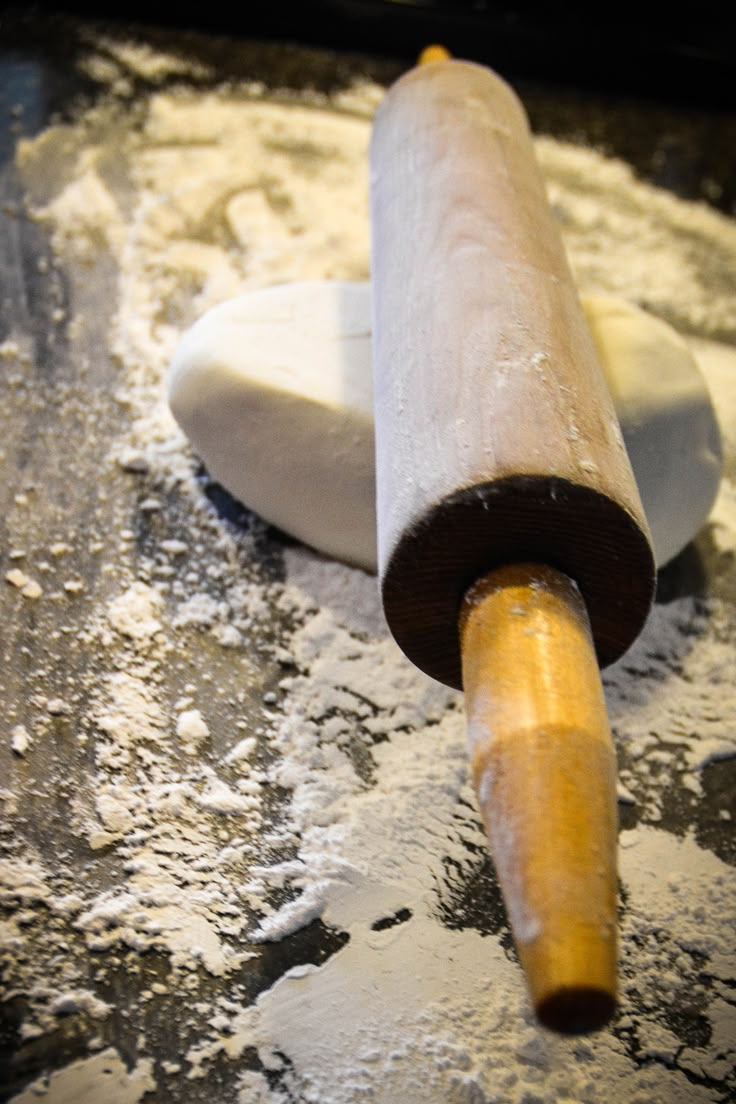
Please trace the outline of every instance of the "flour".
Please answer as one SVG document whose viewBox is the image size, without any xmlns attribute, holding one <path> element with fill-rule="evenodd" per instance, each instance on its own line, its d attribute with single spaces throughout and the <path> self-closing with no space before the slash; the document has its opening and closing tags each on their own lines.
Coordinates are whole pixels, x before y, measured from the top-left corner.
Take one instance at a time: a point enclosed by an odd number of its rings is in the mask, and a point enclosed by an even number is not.
<svg viewBox="0 0 736 1104">
<path fill-rule="evenodd" d="M 600 292 L 617 293 L 661 316 L 681 330 L 733 342 L 736 332 L 733 302 L 732 260 L 736 246 L 736 226 L 733 221 L 698 203 L 685 204 L 668 193 L 638 181 L 628 165 L 602 157 L 593 150 L 567 145 L 542 137 L 536 141 L 536 152 L 547 183 L 549 200 L 560 221 L 566 248 L 580 288 L 590 293 Z M 615 202 L 606 201 L 615 192 Z"/>
<path fill-rule="evenodd" d="M 185 749 L 189 754 L 195 754 L 200 745 L 209 735 L 209 729 L 198 709 L 185 710 L 177 716 L 176 733 L 183 741 Z"/>
<path fill-rule="evenodd" d="M 385 630 L 374 578 L 273 538 L 257 520 L 225 521 L 167 409 L 162 380 L 175 341 L 200 312 L 231 294 L 285 280 L 368 277 L 366 158 L 371 112 L 382 90 L 360 85 L 333 98 L 266 95 L 251 83 L 197 91 L 168 83 L 180 72 L 176 60 L 108 39 L 93 43 L 85 66 L 109 90 L 92 109 L 19 145 L 29 204 L 70 277 L 69 318 L 108 317 L 108 348 L 118 363 L 116 431 L 107 448 L 105 478 L 128 481 L 112 533 L 54 531 L 38 555 L 25 528 L 8 529 L 25 577 L 74 580 L 63 544 L 104 566 L 86 591 L 22 602 L 23 582 L 6 588 L 22 613 L 82 601 L 34 656 L 26 700 L 8 706 L 6 745 L 17 744 L 1 801 L 15 830 L 0 855 L 0 948 L 7 1000 L 19 1003 L 21 1040 L 46 1039 L 72 1024 L 81 1049 L 46 1079 L 26 1078 L 13 1103 L 193 1099 L 199 1085 L 209 1098 L 252 1104 L 347 1104 L 359 1100 L 432 1104 L 709 1103 L 724 1099 L 733 1070 L 734 872 L 707 847 L 700 818 L 708 803 L 708 764 L 734 755 L 733 611 L 725 588 L 736 550 L 736 495 L 726 480 L 704 540 L 714 543 L 711 596 L 659 604 L 637 644 L 604 678 L 632 829 L 622 832 L 622 1014 L 611 1030 L 577 1041 L 555 1039 L 535 1026 L 506 931 L 467 774 L 461 697 L 424 677 L 403 658 Z M 536 145 L 582 289 L 628 295 L 691 335 L 722 421 L 728 473 L 736 461 L 736 353 L 736 296 L 728 276 L 736 262 L 733 223 L 701 206 L 684 203 L 634 179 L 627 167 L 588 150 L 540 138 Z M 27 841 L 23 816 L 53 799 L 33 797 L 36 757 L 57 755 L 54 778 L 68 810 L 69 836 L 53 851 Z M 79 687 L 51 682 L 54 656 L 79 646 L 93 657 Z M 132 126 L 126 96 L 141 78 L 151 82 Z M 18 372 L 27 341 L 20 331 L 2 346 Z M 166 1051 L 151 1023 L 165 1021 L 177 1052 Z M 668 831 L 673 801 L 688 829 L 683 837 Z M 113 312 L 89 272 L 113 283 Z M 316 930 L 326 950 L 302 949 L 308 932 Z"/>
<path fill-rule="evenodd" d="M 255 1039 L 266 1067 L 287 1054 L 295 1069 L 284 1068 L 284 1085 L 294 1089 L 298 1100 L 348 1104 L 364 1095 L 383 1104 L 401 1098 L 413 1104 L 428 1100 L 470 1102 L 495 1099 L 521 1101 L 648 1101 L 707 1102 L 714 1098 L 674 1067 L 682 1046 L 677 1036 L 661 1024 L 662 1007 L 685 992 L 696 970 L 697 955 L 703 948 L 697 915 L 681 917 L 682 898 L 709 883 L 708 859 L 696 846 L 678 845 L 666 834 L 652 829 L 623 834 L 622 874 L 632 893 L 631 910 L 623 932 L 624 943 L 642 940 L 656 968 L 657 987 L 649 990 L 639 975 L 626 980 L 629 997 L 636 995 L 640 1010 L 631 1026 L 640 1047 L 658 1064 L 632 1069 L 627 1036 L 605 1033 L 580 1043 L 555 1039 L 535 1031 L 516 983 L 516 970 L 494 941 L 471 932 L 446 932 L 427 916 L 415 913 L 407 923 L 378 932 L 353 920 L 351 943 L 320 970 L 290 973 L 233 1021 L 230 1032 L 209 1050 L 210 1057 L 219 1047 L 234 1057 Z M 650 874 L 650 884 L 641 885 L 639 848 L 666 869 L 679 859 L 680 877 L 667 883 L 668 873 Z M 734 1039 L 724 1020 L 721 1055 L 713 1061 L 710 1076 L 723 1075 L 734 1056 Z M 718 944 L 708 947 L 712 959 L 729 950 L 729 938 L 715 937 Z M 694 1069 L 710 1050 L 686 1055 L 687 1068 Z M 329 1014 L 315 1023 L 310 1008 L 329 1008 Z M 716 861 L 715 877 L 727 877 L 728 869 Z M 357 989 L 345 989 L 348 976 L 359 979 Z M 721 1011 L 733 1023 L 733 1005 Z M 396 977 L 402 978 L 400 994 L 395 989 Z M 202 1051 L 190 1056 L 197 1062 L 203 1058 Z M 673 1065 L 665 1074 L 661 1060 Z"/>
<path fill-rule="evenodd" d="M 11 731 L 11 747 L 15 755 L 24 756 L 28 750 L 31 744 L 31 738 L 23 725 L 15 725 Z"/>
<path fill-rule="evenodd" d="M 39 583 L 35 580 L 30 578 L 23 572 L 20 569 L 16 568 L 7 572 L 5 577 L 6 582 L 18 589 L 24 598 L 32 599 L 36 599 L 41 597 L 43 590 Z"/>
<path fill-rule="evenodd" d="M 88 37 L 93 50 L 82 60 L 81 69 L 103 84 L 114 84 L 123 75 L 143 78 L 155 84 L 168 77 L 179 75 L 192 79 L 205 78 L 211 75 L 209 67 L 190 59 L 160 51 L 147 43 L 119 39 L 109 36 L 96 34 Z"/>
<path fill-rule="evenodd" d="M 32 1104 L 44 1098 L 57 1104 L 96 1104 L 101 1098 L 115 1100 L 117 1104 L 136 1104 L 156 1086 L 152 1074 L 153 1064 L 150 1059 L 138 1063 L 132 1070 L 128 1069 L 115 1050 L 109 1048 L 94 1057 L 73 1063 L 64 1069 L 34 1083 L 24 1092 L 15 1097 L 16 1104 Z"/>
<path fill-rule="evenodd" d="M 108 609 L 108 618 L 111 624 L 119 633 L 140 643 L 149 642 L 163 628 L 155 613 L 163 604 L 161 596 L 154 590 L 145 584 L 136 582 L 127 591 L 112 602 Z"/>
</svg>

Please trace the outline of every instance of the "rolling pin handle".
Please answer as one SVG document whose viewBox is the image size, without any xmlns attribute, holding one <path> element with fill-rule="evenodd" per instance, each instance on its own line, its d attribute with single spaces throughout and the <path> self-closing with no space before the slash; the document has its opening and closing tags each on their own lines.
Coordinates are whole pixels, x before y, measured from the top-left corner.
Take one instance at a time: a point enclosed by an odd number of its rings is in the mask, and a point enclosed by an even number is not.
<svg viewBox="0 0 736 1104">
<path fill-rule="evenodd" d="M 538 1018 L 546 1026 L 567 1033 L 595 1030 L 608 1022 L 616 1006 L 616 843 L 617 825 L 615 757 L 587 614 L 576 584 L 561 572 L 542 565 L 522 564 L 493 570 L 470 589 L 461 605 L 460 630 L 469 745 L 473 779 L 516 944 Z"/>
<path fill-rule="evenodd" d="M 420 54 L 417 63 L 419 65 L 425 65 L 434 62 L 450 60 L 451 56 L 450 52 L 442 44 L 430 44 L 423 49 Z"/>
</svg>

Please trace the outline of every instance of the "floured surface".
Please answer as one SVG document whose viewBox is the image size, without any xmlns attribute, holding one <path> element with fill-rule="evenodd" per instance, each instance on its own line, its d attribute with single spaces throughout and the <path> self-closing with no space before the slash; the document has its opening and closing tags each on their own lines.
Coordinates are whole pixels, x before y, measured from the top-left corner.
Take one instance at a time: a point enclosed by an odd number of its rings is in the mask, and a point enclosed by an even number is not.
<svg viewBox="0 0 736 1104">
<path fill-rule="evenodd" d="M 203 308 L 238 291 L 285 279 L 367 277 L 365 155 L 371 109 L 381 92 L 369 85 L 327 100 L 233 85 L 196 94 L 174 59 L 104 42 L 87 48 L 84 71 L 105 83 L 96 106 L 20 146 L 17 187 L 37 219 L 10 218 L 41 275 L 32 307 L 19 295 L 2 343 L 6 537 L 2 571 L 22 573 L 2 585 L 3 622 L 12 628 L 3 655 L 2 799 L 5 824 L 0 869 L 6 1096 L 12 1099 L 129 1101 L 336 1104 L 361 1100 L 434 1104 L 645 1101 L 685 1104 L 726 1100 L 734 1084 L 734 888 L 729 777 L 733 764 L 736 361 L 736 294 L 722 275 L 736 265 L 732 221 L 635 182 L 623 165 L 545 138 L 538 149 L 585 290 L 625 292 L 692 334 L 724 428 L 727 473 L 711 524 L 699 539 L 704 581 L 691 568 L 669 576 L 675 598 L 657 607 L 638 643 L 605 678 L 621 766 L 622 1011 L 612 1030 L 579 1041 L 558 1040 L 534 1027 L 467 782 L 462 709 L 458 696 L 424 678 L 401 657 L 385 631 L 372 578 L 288 543 L 223 497 L 202 473 L 167 413 L 162 377 L 176 337 Z M 658 264 L 634 252 L 642 227 L 657 238 Z M 125 88 L 146 78 L 132 118 Z"/>
<path fill-rule="evenodd" d="M 15 1098 L 18 1104 L 30 1104 L 44 1098 L 55 1101 L 59 1104 L 96 1104 L 104 1093 L 104 1099 L 114 1100 L 120 1104 L 136 1104 L 156 1086 L 151 1073 L 153 1063 L 149 1058 L 129 1071 L 116 1052 L 110 1048 L 93 1057 L 75 1063 L 29 1086 L 27 1090 Z"/>
</svg>

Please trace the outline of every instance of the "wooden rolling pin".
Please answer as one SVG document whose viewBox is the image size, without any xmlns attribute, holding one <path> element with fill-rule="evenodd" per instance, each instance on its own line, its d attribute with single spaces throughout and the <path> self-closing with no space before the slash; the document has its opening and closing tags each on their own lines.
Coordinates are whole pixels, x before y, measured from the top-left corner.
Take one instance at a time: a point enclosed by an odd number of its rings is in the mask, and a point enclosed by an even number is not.
<svg viewBox="0 0 736 1104">
<path fill-rule="evenodd" d="M 625 652 L 646 619 L 653 591 L 654 565 L 648 530 L 611 401 L 598 364 L 535 160 L 525 113 L 510 87 L 483 66 L 442 59 L 412 70 L 391 87 L 377 114 L 370 150 L 379 565 L 385 612 L 394 637 L 411 660 L 433 677 L 465 691 L 472 773 L 513 932 L 538 1017 L 545 1025 L 567 1032 L 593 1030 L 609 1020 L 616 1003 L 616 833 L 615 760 L 598 668 Z"/>
</svg>

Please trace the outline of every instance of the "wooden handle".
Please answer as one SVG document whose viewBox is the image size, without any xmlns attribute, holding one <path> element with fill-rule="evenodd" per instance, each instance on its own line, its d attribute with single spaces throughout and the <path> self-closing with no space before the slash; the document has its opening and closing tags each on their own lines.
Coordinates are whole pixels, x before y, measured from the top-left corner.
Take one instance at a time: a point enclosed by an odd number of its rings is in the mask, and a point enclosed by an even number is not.
<svg viewBox="0 0 736 1104">
<path fill-rule="evenodd" d="M 440 61 L 445 61 L 450 59 L 451 55 L 447 48 L 440 44 L 430 44 L 423 49 L 419 56 L 417 65 L 425 65 Z"/>
<path fill-rule="evenodd" d="M 568 577 L 550 567 L 524 564 L 494 570 L 470 589 L 463 602 L 460 621 L 462 663 L 472 775 L 515 940 L 538 1017 L 544 1025 L 566 1032 L 589 1031 L 601 1026 L 610 1018 L 616 1003 L 616 827 L 615 758 L 587 614 L 578 589 Z"/>
</svg>

